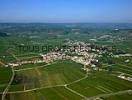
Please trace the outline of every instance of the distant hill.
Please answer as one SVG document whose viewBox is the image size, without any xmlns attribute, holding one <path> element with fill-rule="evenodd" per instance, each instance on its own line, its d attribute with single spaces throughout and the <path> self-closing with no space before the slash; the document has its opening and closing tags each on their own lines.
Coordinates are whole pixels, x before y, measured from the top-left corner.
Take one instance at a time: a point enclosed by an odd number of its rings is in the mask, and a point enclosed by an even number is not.
<svg viewBox="0 0 132 100">
<path fill-rule="evenodd" d="M 0 32 L 0 37 L 4 37 L 8 36 L 7 33 L 3 32 Z"/>
</svg>

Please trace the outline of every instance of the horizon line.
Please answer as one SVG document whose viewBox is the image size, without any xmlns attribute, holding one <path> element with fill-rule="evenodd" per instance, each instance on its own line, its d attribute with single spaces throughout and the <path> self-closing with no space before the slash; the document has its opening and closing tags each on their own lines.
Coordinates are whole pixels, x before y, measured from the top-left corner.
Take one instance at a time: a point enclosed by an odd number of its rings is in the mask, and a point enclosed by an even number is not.
<svg viewBox="0 0 132 100">
<path fill-rule="evenodd" d="M 17 23 L 15 24 L 23 23 L 28 24 L 32 23 L 37 24 L 96 24 L 94 23 L 99 24 L 132 24 L 132 22 L 0 22 L 0 24 L 8 23 L 13 24 Z"/>
</svg>

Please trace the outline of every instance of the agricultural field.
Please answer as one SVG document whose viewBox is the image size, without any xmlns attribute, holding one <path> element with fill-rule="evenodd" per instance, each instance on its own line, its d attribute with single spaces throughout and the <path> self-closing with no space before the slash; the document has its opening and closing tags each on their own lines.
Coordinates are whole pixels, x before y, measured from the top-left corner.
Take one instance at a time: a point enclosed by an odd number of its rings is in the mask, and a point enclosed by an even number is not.
<svg viewBox="0 0 132 100">
<path fill-rule="evenodd" d="M 128 94 L 117 95 L 108 97 L 102 98 L 105 100 L 123 100 L 127 98 L 127 100 L 131 100 L 132 96 L 131 94 L 127 93 Z"/>
<path fill-rule="evenodd" d="M 5 100 L 68 100 L 98 100 L 96 99 L 105 100 L 131 100 L 132 96 L 132 80 L 131 82 L 132 74 L 132 50 L 131 29 L 120 29 L 117 31 L 113 30 L 115 29 L 112 24 L 110 29 L 107 25 L 102 26 L 94 24 L 91 29 L 87 25 L 79 24 L 71 27 L 67 27 L 67 24 L 29 24 L 8 24 L 4 26 L 8 28 L 0 28 L 0 31 L 10 34 L 2 38 L 0 35 L 0 98 L 5 97 Z M 78 50 L 78 48 L 74 50 L 69 48 L 76 45 L 83 46 L 88 45 L 90 49 L 82 48 L 86 50 Z M 43 57 L 47 57 L 47 59 L 51 59 L 51 62 L 46 62 Z M 62 49 L 61 46 L 68 46 L 67 50 Z M 128 77 L 128 79 L 118 77 L 122 75 Z M 88 65 L 84 65 L 88 62 L 91 63 Z M 19 46 L 26 47 L 20 49 Z M 98 55 L 94 58 L 93 54 Z M 63 57 L 67 57 L 67 59 L 63 59 Z M 67 55 L 63 56 L 64 54 L 68 54 L 68 58 Z M 26 63 L 30 61 L 33 63 Z M 48 48 L 42 48 L 44 47 L 50 47 Z M 22 62 L 26 62 L 23 65 Z"/>
<path fill-rule="evenodd" d="M 96 96 L 98 96 L 104 98 L 104 100 L 111 100 L 111 98 L 117 100 L 121 98 L 118 98 L 118 95 L 105 96 L 105 95 L 119 92 L 120 91 L 124 91 L 132 89 L 132 83 L 128 81 L 123 80 L 117 77 L 115 73 L 110 73 L 106 71 L 97 72 L 95 71 L 90 72 L 86 74 L 81 68 L 84 67 L 80 64 L 78 64 L 71 61 L 58 61 L 50 65 L 41 67 L 40 68 L 34 65 L 35 66 L 31 69 L 27 69 L 23 70 L 20 69 L 16 70 L 16 76 L 10 87 L 6 97 L 7 99 L 10 98 L 10 100 L 16 100 L 20 99 L 21 100 L 29 98 L 33 100 L 44 99 L 48 100 L 52 100 L 54 97 L 54 100 L 72 100 L 74 99 L 79 100 L 87 98 L 96 98 Z M 120 95 L 125 98 L 130 98 L 132 97 L 131 93 Z"/>
<path fill-rule="evenodd" d="M 1 74 L 0 81 L 0 92 L 2 92 L 7 85 L 10 80 L 12 73 L 10 69 L 8 68 L 0 68 L 0 76 Z"/>
<path fill-rule="evenodd" d="M 15 78 L 9 90 L 10 91 L 17 91 L 14 89 L 20 90 L 18 89 L 22 90 L 24 89 L 26 90 L 35 88 L 46 87 L 54 86 L 58 85 L 62 85 L 72 82 L 85 76 L 85 74 L 81 69 L 82 65 L 74 63 L 75 62 L 67 61 L 57 61 L 59 62 L 55 62 L 55 64 L 50 65 L 41 67 L 37 67 L 37 66 L 32 69 L 22 70 L 21 69 L 17 70 L 16 71 L 16 81 Z M 17 78 L 18 79 L 20 78 L 19 82 L 16 83 Z M 20 85 L 20 89 L 19 87 Z"/>
<path fill-rule="evenodd" d="M 77 95 L 66 89 L 64 88 L 66 87 L 61 87 L 61 86 L 59 87 L 47 88 L 33 91 L 31 92 L 20 93 L 12 94 L 11 94 L 6 97 L 11 99 L 9 100 L 19 100 L 17 99 L 22 100 L 26 99 L 37 100 L 44 100 L 42 99 L 47 100 L 54 100 L 52 99 L 57 100 L 79 100 L 83 99 L 83 98 Z"/>
<path fill-rule="evenodd" d="M 119 91 L 127 90 L 132 88 L 131 83 L 132 82 L 128 82 L 120 79 L 115 76 L 111 73 L 111 74 L 107 72 L 94 72 L 90 74 L 86 79 L 76 83 L 76 84 L 69 85 L 70 88 L 79 92 L 88 97 L 90 97 L 96 95 L 106 93 L 118 92 Z"/>
</svg>

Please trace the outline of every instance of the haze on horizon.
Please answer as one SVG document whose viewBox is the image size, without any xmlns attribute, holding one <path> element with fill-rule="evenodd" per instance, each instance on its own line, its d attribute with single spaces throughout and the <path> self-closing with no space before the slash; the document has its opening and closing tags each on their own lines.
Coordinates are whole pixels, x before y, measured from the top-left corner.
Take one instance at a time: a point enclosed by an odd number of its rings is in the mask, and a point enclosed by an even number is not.
<svg viewBox="0 0 132 100">
<path fill-rule="evenodd" d="M 64 23 L 83 22 L 90 22 L 102 23 L 106 22 L 115 23 L 132 23 L 132 12 L 131 14 L 132 8 L 132 0 L 1 0 L 0 3 L 0 22 L 37 22 L 56 23 Z"/>
</svg>

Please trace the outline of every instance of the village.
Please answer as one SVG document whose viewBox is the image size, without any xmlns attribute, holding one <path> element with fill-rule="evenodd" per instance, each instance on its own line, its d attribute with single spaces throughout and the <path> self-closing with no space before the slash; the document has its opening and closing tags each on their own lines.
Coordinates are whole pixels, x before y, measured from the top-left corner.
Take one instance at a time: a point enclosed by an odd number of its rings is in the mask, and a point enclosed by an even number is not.
<svg viewBox="0 0 132 100">
<path fill-rule="evenodd" d="M 14 63 L 8 63 L 8 64 L 4 66 L 6 67 L 10 67 L 8 66 L 15 67 L 22 67 L 20 66 L 26 64 L 30 64 L 43 63 L 50 64 L 56 61 L 61 60 L 70 60 L 74 62 L 82 64 L 84 67 L 81 69 L 87 72 L 91 71 L 92 70 L 96 70 L 101 71 L 102 69 L 99 61 L 98 58 L 103 56 L 103 54 L 104 54 L 109 50 L 107 49 L 111 50 L 111 47 L 107 48 L 105 46 L 99 47 L 98 47 L 95 45 L 89 44 L 91 43 L 86 43 L 78 41 L 74 41 L 68 40 L 69 41 L 65 43 L 65 48 L 64 46 L 60 47 L 57 47 L 54 49 L 45 54 L 39 54 L 39 57 L 28 60 L 19 61 Z M 122 75 L 118 75 L 117 77 L 125 80 L 131 81 L 131 77 L 125 78 L 127 77 L 125 77 L 121 74 Z M 109 53 L 109 55 L 114 57 L 116 58 L 117 56 L 119 57 L 120 55 L 122 56 L 126 55 L 130 56 L 130 54 L 125 54 L 116 55 L 112 56 L 114 55 L 111 53 Z M 125 62 L 129 62 L 129 60 L 125 60 Z"/>
<path fill-rule="evenodd" d="M 97 57 L 101 57 L 101 54 L 107 51 L 104 51 L 98 48 L 93 48 L 90 43 L 86 43 L 78 41 L 74 42 L 73 41 L 69 41 L 66 43 L 66 47 L 64 49 L 63 47 L 61 48 L 56 47 L 56 49 L 49 52 L 50 53 L 43 54 L 39 54 L 39 57 L 35 58 L 30 60 L 18 61 L 14 63 L 9 63 L 6 65 L 4 66 L 7 67 L 11 66 L 14 67 L 19 67 L 20 65 L 27 64 L 43 63 L 43 62 L 47 63 L 51 63 L 56 61 L 59 60 L 71 60 L 77 63 L 79 63 L 85 66 L 84 67 L 83 69 L 82 67 L 83 70 L 88 71 L 92 68 L 92 69 L 96 70 L 100 69 L 95 65 L 98 63 Z"/>
</svg>

